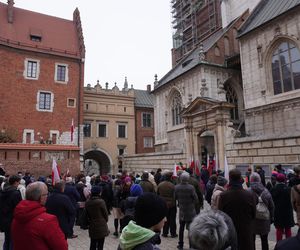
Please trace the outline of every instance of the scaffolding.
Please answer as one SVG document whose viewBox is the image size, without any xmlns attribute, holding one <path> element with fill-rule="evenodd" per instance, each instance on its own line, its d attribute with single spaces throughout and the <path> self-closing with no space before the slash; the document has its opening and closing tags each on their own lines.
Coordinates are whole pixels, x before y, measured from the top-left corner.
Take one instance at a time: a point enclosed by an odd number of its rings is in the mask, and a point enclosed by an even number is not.
<svg viewBox="0 0 300 250">
<path fill-rule="evenodd" d="M 203 38 L 208 36 L 211 34 L 221 26 L 219 21 L 221 13 L 220 12 L 220 0 L 171 0 L 172 25 L 173 31 L 173 59 L 175 61 L 174 65 L 185 55 L 198 45 Z"/>
</svg>

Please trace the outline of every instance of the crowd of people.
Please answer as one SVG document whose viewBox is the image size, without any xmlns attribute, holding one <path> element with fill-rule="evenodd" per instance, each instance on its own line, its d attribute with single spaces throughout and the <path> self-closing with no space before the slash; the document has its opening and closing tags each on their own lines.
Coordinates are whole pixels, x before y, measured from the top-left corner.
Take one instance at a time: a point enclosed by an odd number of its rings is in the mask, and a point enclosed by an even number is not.
<svg viewBox="0 0 300 250">
<path fill-rule="evenodd" d="M 83 230 L 87 229 L 90 237 L 90 249 L 103 249 L 106 238 L 111 232 L 119 242 L 118 250 L 158 250 L 162 237 L 178 238 L 177 248 L 202 249 L 221 250 L 225 249 L 238 250 L 254 250 L 256 235 L 260 237 L 263 250 L 269 249 L 268 241 L 272 223 L 276 229 L 276 250 L 287 249 L 300 249 L 300 229 L 297 235 L 292 236 L 291 228 L 300 223 L 300 167 L 295 167 L 293 172 L 287 174 L 280 164 L 272 172 L 271 180 L 266 183 L 265 173 L 261 167 L 249 168 L 244 177 L 238 169 L 231 169 L 228 181 L 222 171 L 208 171 L 204 165 L 199 175 L 195 175 L 191 167 L 178 171 L 175 177 L 173 171 L 159 169 L 155 172 L 144 172 L 140 175 L 124 171 L 115 176 L 101 175 L 86 176 L 82 173 L 73 177 L 68 174 L 52 184 L 51 176 L 35 178 L 29 173 L 6 176 L 4 169 L 0 168 L 0 229 L 5 235 L 3 250 L 17 249 L 68 249 L 67 239 L 77 238 L 73 231 L 74 225 L 80 226 Z M 113 217 L 114 231 L 110 232 L 107 225 L 109 216 Z M 297 223 L 294 222 L 293 209 L 297 215 Z M 188 233 L 188 242 L 184 242 L 186 229 Z M 205 201 L 211 206 L 204 205 Z"/>
</svg>

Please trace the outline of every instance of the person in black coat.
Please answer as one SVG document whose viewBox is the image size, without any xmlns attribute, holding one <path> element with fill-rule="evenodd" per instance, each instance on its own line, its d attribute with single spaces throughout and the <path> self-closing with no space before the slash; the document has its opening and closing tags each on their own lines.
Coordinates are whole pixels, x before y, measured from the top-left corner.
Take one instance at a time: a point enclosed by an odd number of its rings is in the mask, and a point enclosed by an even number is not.
<svg viewBox="0 0 300 250">
<path fill-rule="evenodd" d="M 293 227 L 295 223 L 294 224 L 293 214 L 293 210 L 291 202 L 291 191 L 289 187 L 285 184 L 285 175 L 283 174 L 278 174 L 277 177 L 277 182 L 278 182 L 275 187 L 271 190 L 271 194 L 274 202 L 275 207 L 274 220 L 274 225 L 276 229 L 276 237 L 277 241 L 282 240 L 283 233 L 285 233 L 286 237 L 287 238 L 291 237 L 291 227 Z"/>
<path fill-rule="evenodd" d="M 73 231 L 73 227 L 75 223 L 76 215 L 78 212 L 79 207 L 78 202 L 80 199 L 80 195 L 76 188 L 76 187 L 73 183 L 72 177 L 66 177 L 66 183 L 65 185 L 64 194 L 68 196 L 71 201 L 72 204 L 76 212 L 73 218 L 72 217 L 71 225 L 73 225 L 71 229 L 71 235 L 74 235 Z"/>
<path fill-rule="evenodd" d="M 56 215 L 59 222 L 60 227 L 64 233 L 66 238 L 72 238 L 76 237 L 76 236 L 72 234 L 72 230 L 73 226 L 72 222 L 74 222 L 73 218 L 75 217 L 76 211 L 69 198 L 69 197 L 64 194 L 65 182 L 63 181 L 59 181 L 55 183 L 53 191 L 48 198 L 45 206 L 48 213 L 55 215 Z"/>
<path fill-rule="evenodd" d="M 3 249 L 6 250 L 13 249 L 13 244 L 11 240 L 11 226 L 13 218 L 13 215 L 15 208 L 22 199 L 20 191 L 17 188 L 19 184 L 21 179 L 18 175 L 13 175 L 8 178 L 8 182 L 4 187 L 2 192 L 1 190 L 0 201 L 0 228 L 2 232 L 4 232 L 5 237 L 4 242 Z"/>
<path fill-rule="evenodd" d="M 299 233 L 295 236 L 278 242 L 277 243 L 275 247 L 274 250 L 299 250 L 300 248 L 300 233 Z"/>
</svg>

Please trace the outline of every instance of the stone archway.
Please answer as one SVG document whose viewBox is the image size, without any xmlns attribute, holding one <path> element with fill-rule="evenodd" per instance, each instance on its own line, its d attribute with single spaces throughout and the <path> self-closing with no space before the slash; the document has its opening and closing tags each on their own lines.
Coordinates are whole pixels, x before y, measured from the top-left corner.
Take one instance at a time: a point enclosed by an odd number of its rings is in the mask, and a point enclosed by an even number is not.
<svg viewBox="0 0 300 250">
<path fill-rule="evenodd" d="M 207 165 L 208 156 L 209 157 L 211 161 L 212 160 L 215 154 L 215 139 L 214 132 L 210 131 L 211 130 L 207 130 L 198 135 L 197 140 L 198 138 L 198 155 L 201 165 L 203 164 Z"/>
<path fill-rule="evenodd" d="M 91 150 L 87 151 L 84 155 L 84 168 L 85 174 L 89 174 L 89 175 L 93 174 L 100 175 L 107 174 L 111 172 L 111 167 L 112 165 L 110 156 L 107 153 L 97 149 L 95 150 Z"/>
<path fill-rule="evenodd" d="M 202 152 L 201 145 L 205 145 L 205 143 L 213 143 L 208 152 L 211 157 L 216 154 L 218 159 L 216 163 L 222 170 L 224 168 L 226 137 L 226 133 L 230 119 L 230 110 L 235 106 L 230 103 L 209 98 L 203 97 L 198 97 L 181 113 L 185 123 L 186 151 L 186 155 L 187 159 L 194 159 L 197 161 L 201 162 Z M 204 137 L 201 140 L 201 135 Z"/>
</svg>

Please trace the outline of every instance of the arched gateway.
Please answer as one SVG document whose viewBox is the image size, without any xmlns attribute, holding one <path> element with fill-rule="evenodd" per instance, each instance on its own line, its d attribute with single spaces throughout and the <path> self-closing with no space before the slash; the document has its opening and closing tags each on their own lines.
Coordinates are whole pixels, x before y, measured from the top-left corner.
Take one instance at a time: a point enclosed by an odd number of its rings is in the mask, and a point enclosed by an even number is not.
<svg viewBox="0 0 300 250">
<path fill-rule="evenodd" d="M 186 138 L 186 154 L 187 160 L 192 159 L 201 162 L 206 162 L 208 155 L 211 159 L 216 153 L 217 157 L 217 161 L 216 163 L 222 170 L 224 167 L 225 149 L 226 139 L 226 132 L 230 118 L 230 110 L 235 106 L 227 102 L 204 97 L 197 97 L 182 113 L 183 120 L 184 118 Z"/>
<path fill-rule="evenodd" d="M 112 161 L 111 158 L 107 153 L 102 150 L 98 149 L 92 149 L 87 151 L 86 151 L 84 155 L 84 170 L 85 174 L 87 174 L 92 175 L 90 174 L 102 175 L 111 172 Z"/>
</svg>

